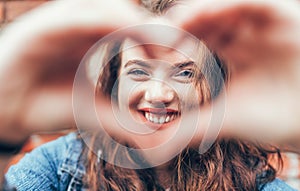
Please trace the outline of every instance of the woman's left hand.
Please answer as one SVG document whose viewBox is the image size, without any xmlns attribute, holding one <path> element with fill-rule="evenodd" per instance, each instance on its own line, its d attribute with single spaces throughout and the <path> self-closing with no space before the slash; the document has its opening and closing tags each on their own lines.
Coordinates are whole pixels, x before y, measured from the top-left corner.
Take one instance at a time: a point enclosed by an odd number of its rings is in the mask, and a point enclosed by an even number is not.
<svg viewBox="0 0 300 191">
<path fill-rule="evenodd" d="M 246 1 L 230 0 L 226 1 L 216 0 L 211 0 L 207 1 L 192 1 L 192 5 L 187 8 L 181 7 L 174 11 L 172 16 L 176 18 L 181 27 L 207 43 L 210 48 L 215 51 L 225 60 L 232 73 L 230 82 L 226 88 L 226 96 L 215 101 L 220 104 L 225 102 L 226 106 L 221 133 L 223 135 L 237 136 L 249 138 L 260 138 L 266 140 L 271 140 L 279 142 L 283 141 L 288 142 L 294 141 L 299 142 L 300 130 L 300 100 L 300 40 L 299 36 L 300 32 L 300 2 L 295 0 L 279 1 L 265 0 L 267 1 Z M 211 108 L 206 110 L 211 111 Z"/>
</svg>

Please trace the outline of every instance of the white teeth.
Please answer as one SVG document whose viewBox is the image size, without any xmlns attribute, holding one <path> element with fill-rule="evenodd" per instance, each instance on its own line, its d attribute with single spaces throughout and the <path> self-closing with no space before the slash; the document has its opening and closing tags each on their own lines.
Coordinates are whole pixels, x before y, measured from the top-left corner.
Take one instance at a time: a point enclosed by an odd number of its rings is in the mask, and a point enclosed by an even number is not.
<svg viewBox="0 0 300 191">
<path fill-rule="evenodd" d="M 153 121 L 153 117 L 149 112 L 149 119 L 147 120 L 152 121 Z"/>
<path fill-rule="evenodd" d="M 145 114 L 144 114 L 146 119 L 151 122 L 153 123 L 160 124 L 167 123 L 175 119 L 176 118 L 176 114 L 171 114 L 173 115 L 166 114 L 162 115 L 150 113 L 149 112 L 145 112 Z"/>
<path fill-rule="evenodd" d="M 159 123 L 161 124 L 165 122 L 165 117 L 163 115 L 161 118 L 160 116 Z"/>
<path fill-rule="evenodd" d="M 170 116 L 168 115 L 165 120 L 166 123 L 170 121 Z"/>
<path fill-rule="evenodd" d="M 158 123 L 159 121 L 157 117 L 154 117 L 153 121 L 154 123 Z"/>
<path fill-rule="evenodd" d="M 170 121 L 172 121 L 175 117 L 174 113 L 172 116 L 171 114 Z"/>
</svg>

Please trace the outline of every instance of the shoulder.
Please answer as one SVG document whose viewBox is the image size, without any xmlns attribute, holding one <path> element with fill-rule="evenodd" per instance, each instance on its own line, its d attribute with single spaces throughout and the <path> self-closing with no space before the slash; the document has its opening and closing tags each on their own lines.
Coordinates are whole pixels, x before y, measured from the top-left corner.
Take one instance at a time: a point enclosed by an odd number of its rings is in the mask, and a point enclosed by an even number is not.
<svg viewBox="0 0 300 191">
<path fill-rule="evenodd" d="M 35 149 L 31 152 L 25 155 L 21 161 L 18 163 L 21 164 L 25 162 L 41 160 L 48 163 L 43 163 L 46 164 L 51 164 L 52 167 L 55 168 L 60 164 L 60 162 L 66 158 L 68 153 L 71 149 L 74 153 L 74 151 L 81 152 L 82 147 L 81 140 L 77 137 L 77 133 L 73 132 L 72 132 L 53 141 L 51 141 L 40 146 Z"/>
<path fill-rule="evenodd" d="M 56 190 L 59 185 L 59 178 L 58 171 L 63 162 L 65 161 L 68 156 L 70 152 L 75 152 L 79 154 L 81 153 L 82 147 L 81 140 L 77 138 L 77 133 L 70 133 L 51 142 L 45 144 L 35 149 L 31 152 L 25 155 L 17 164 L 10 167 L 6 175 L 6 177 L 8 184 L 16 186 L 18 190 L 39 190 L 46 189 L 50 190 L 54 189 Z"/>
<path fill-rule="evenodd" d="M 78 139 L 78 134 L 76 132 L 72 132 L 53 141 L 51 141 L 43 145 L 36 149 L 46 149 L 50 151 L 54 151 L 57 150 L 61 151 L 64 150 L 68 150 L 69 148 L 70 147 L 75 144 L 76 145 L 81 145 L 81 142 L 79 138 Z"/>
<path fill-rule="evenodd" d="M 291 187 L 281 180 L 280 179 L 276 179 L 272 181 L 273 182 L 268 183 L 262 187 L 261 191 L 295 191 L 297 190 Z"/>
</svg>

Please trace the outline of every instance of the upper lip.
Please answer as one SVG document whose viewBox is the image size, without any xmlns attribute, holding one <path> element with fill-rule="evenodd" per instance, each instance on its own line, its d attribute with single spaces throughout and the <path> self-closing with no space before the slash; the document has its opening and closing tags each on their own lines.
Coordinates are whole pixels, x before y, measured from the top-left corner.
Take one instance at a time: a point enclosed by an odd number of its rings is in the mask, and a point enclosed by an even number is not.
<svg viewBox="0 0 300 191">
<path fill-rule="evenodd" d="M 170 108 L 150 108 L 146 107 L 148 108 L 141 108 L 138 110 L 145 112 L 147 112 L 155 114 L 159 114 L 163 115 L 161 114 L 174 113 L 178 113 L 178 110 L 177 110 Z"/>
</svg>

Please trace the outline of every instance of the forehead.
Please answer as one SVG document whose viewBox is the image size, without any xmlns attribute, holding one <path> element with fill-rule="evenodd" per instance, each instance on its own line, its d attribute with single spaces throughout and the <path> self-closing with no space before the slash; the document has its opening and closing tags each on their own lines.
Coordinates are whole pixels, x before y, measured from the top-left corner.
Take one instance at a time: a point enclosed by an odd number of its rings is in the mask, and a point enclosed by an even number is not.
<svg viewBox="0 0 300 191">
<path fill-rule="evenodd" d="M 151 44 L 146 44 L 142 45 L 131 39 L 126 39 L 123 44 L 122 53 L 122 63 L 125 63 L 132 59 L 141 60 L 153 59 L 171 63 L 177 63 L 183 61 L 194 61 L 197 59 L 196 56 L 199 55 L 199 48 L 198 43 L 187 40 L 182 41 L 179 46 L 176 46 L 176 48 L 172 47 L 168 47 L 159 45 Z"/>
</svg>

